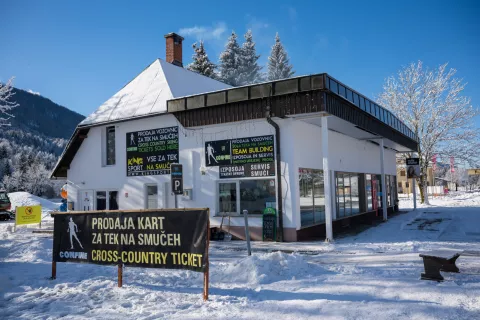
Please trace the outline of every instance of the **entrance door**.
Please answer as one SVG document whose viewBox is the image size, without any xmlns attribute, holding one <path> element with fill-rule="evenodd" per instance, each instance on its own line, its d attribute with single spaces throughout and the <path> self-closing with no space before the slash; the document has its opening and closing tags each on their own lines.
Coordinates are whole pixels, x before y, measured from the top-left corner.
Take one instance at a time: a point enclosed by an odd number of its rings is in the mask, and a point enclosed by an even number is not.
<svg viewBox="0 0 480 320">
<path fill-rule="evenodd" d="M 165 197 L 165 208 L 175 208 L 175 195 L 172 193 L 171 186 L 170 182 L 166 182 L 165 185 L 164 193 Z"/>
<path fill-rule="evenodd" d="M 146 188 L 146 208 L 149 209 L 154 209 L 158 208 L 158 189 L 157 185 L 147 185 Z"/>
<path fill-rule="evenodd" d="M 89 211 L 93 210 L 93 190 L 83 190 L 81 191 L 80 192 L 80 210 L 83 211 Z"/>
</svg>

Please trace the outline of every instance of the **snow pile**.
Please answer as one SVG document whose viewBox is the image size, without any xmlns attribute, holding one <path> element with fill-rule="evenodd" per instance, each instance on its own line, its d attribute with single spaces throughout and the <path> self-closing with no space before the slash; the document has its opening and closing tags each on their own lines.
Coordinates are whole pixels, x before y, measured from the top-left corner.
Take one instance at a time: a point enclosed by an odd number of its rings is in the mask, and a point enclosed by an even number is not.
<svg viewBox="0 0 480 320">
<path fill-rule="evenodd" d="M 12 211 L 14 211 L 17 206 L 27 206 L 42 205 L 42 212 L 45 213 L 52 211 L 58 210 L 60 204 L 55 203 L 43 198 L 33 195 L 27 192 L 14 192 L 8 194 L 12 205 Z"/>
<path fill-rule="evenodd" d="M 293 280 L 299 277 L 309 276 L 325 272 L 321 267 L 308 263 L 302 255 L 294 254 L 286 254 L 282 252 L 273 252 L 275 253 L 256 254 L 239 260 L 235 262 L 224 263 L 220 263 L 211 270 L 211 278 L 214 283 L 232 283 L 247 284 L 253 286 L 260 284 L 265 284 L 285 280 Z"/>
</svg>

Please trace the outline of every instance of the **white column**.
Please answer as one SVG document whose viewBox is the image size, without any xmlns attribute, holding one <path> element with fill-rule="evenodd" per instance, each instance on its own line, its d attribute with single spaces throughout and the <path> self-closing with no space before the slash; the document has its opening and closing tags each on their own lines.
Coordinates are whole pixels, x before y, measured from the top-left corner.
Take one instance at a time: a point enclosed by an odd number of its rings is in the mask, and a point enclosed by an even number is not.
<svg viewBox="0 0 480 320">
<path fill-rule="evenodd" d="M 380 152 L 381 170 L 381 174 L 382 194 L 382 202 L 383 216 L 383 220 L 386 221 L 387 219 L 387 190 L 384 166 L 385 168 L 384 159 L 384 140 L 380 138 Z"/>
<path fill-rule="evenodd" d="M 326 242 L 329 242 L 333 240 L 332 217 L 333 217 L 332 206 L 332 193 L 330 173 L 328 159 L 329 152 L 328 143 L 328 118 L 325 116 L 321 118 L 322 149 L 323 159 L 324 187 L 325 195 L 325 209 L 326 231 Z"/>
</svg>

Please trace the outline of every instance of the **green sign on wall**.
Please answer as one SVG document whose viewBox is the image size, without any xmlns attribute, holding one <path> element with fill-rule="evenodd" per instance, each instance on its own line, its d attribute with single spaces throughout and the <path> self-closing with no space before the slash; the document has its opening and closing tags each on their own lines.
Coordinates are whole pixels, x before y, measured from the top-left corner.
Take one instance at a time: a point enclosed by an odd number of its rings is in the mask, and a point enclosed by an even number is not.
<svg viewBox="0 0 480 320">
<path fill-rule="evenodd" d="M 274 208 L 268 207 L 264 209 L 263 216 L 263 227 L 262 229 L 263 241 L 276 241 L 276 224 L 277 226 L 276 219 L 276 211 Z"/>
</svg>

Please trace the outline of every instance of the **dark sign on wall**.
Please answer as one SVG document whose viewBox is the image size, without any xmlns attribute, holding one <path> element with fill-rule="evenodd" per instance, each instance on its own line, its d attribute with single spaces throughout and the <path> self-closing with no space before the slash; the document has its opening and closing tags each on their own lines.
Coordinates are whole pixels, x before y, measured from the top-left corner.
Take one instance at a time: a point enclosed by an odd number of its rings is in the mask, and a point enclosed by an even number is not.
<svg viewBox="0 0 480 320">
<path fill-rule="evenodd" d="M 274 158 L 275 160 L 274 139 L 274 135 L 268 135 L 264 136 L 252 137 L 228 140 L 208 141 L 205 144 L 205 162 L 207 166 L 219 166 L 219 174 L 220 178 L 264 177 L 275 176 Z"/>
<path fill-rule="evenodd" d="M 226 140 L 210 141 L 205 142 L 205 159 L 206 166 L 233 165 L 252 163 L 259 163 L 274 162 L 274 135 L 268 135 L 266 136 L 250 137 L 246 138 Z"/>
<path fill-rule="evenodd" d="M 269 177 L 275 175 L 275 167 L 273 162 L 269 163 L 263 163 L 251 164 L 251 163 L 243 165 L 235 165 L 219 166 L 219 178 L 232 178 L 255 177 Z"/>
<path fill-rule="evenodd" d="M 95 212 L 68 214 L 54 214 L 54 228 L 53 261 L 58 262 L 78 262 L 111 265 L 125 264 L 127 266 L 172 269 L 183 269 L 204 272 L 208 263 L 208 209 L 182 209 L 181 215 L 177 210 L 154 211 L 150 210 L 138 211 Z"/>
<path fill-rule="evenodd" d="M 263 241 L 275 241 L 276 239 L 276 210 L 273 208 L 267 207 L 264 211 L 262 219 L 263 220 L 262 227 L 262 237 Z"/>
<path fill-rule="evenodd" d="M 133 132 L 126 133 L 127 176 L 161 175 L 170 173 L 170 164 L 174 163 L 178 163 L 179 155 L 179 145 L 178 126 Z"/>
<path fill-rule="evenodd" d="M 420 177 L 420 167 L 419 158 L 408 158 L 406 159 L 407 173 L 407 177 L 408 179 L 413 178 Z"/>
</svg>

